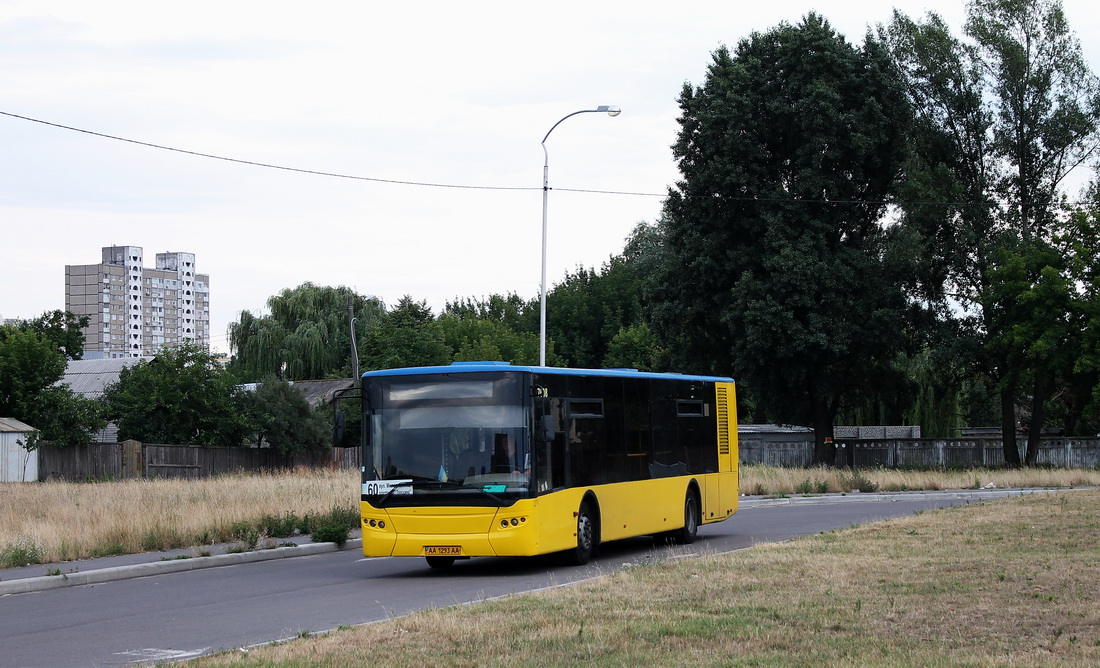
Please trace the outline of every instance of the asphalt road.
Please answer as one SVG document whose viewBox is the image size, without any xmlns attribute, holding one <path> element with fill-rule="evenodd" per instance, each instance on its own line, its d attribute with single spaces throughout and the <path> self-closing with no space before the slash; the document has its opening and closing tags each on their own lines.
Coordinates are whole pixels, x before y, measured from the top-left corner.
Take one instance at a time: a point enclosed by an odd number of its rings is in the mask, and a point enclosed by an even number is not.
<svg viewBox="0 0 1100 668">
<path fill-rule="evenodd" d="M 459 562 L 448 571 L 430 570 L 422 558 L 365 558 L 355 549 L 179 572 L 132 577 L 97 583 L 0 596 L 0 667 L 109 666 L 171 660 L 291 638 L 303 633 L 327 631 L 343 625 L 361 625 L 432 607 L 456 605 L 571 583 L 646 561 L 741 549 L 763 542 L 771 542 L 1006 494 L 993 494 L 874 495 L 767 501 L 745 506 L 729 521 L 702 527 L 696 544 L 679 547 L 655 546 L 651 539 L 636 539 L 605 545 L 601 555 L 584 567 L 567 567 L 551 556 L 528 559 L 480 558 Z"/>
</svg>

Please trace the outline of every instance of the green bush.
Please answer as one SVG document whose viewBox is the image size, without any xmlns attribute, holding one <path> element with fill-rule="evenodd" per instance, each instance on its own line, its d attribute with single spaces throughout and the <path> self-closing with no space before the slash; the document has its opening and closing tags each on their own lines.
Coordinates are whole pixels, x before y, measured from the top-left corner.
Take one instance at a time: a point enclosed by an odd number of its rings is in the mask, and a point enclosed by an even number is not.
<svg viewBox="0 0 1100 668">
<path fill-rule="evenodd" d="M 347 541 L 349 533 L 349 529 L 345 524 L 337 523 L 331 523 L 319 527 L 313 531 L 312 538 L 314 542 L 331 542 L 335 543 L 342 548 Z"/>
</svg>

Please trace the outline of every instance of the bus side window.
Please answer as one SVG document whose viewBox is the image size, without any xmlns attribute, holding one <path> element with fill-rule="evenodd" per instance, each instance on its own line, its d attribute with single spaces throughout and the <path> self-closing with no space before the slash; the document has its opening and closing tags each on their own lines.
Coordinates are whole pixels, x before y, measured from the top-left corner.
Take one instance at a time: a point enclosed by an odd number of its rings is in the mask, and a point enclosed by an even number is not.
<svg viewBox="0 0 1100 668">
<path fill-rule="evenodd" d="M 562 402 L 558 399 L 541 399 L 539 406 L 540 413 L 539 420 L 541 428 L 535 439 L 537 483 L 536 488 L 540 493 L 564 487 L 566 483 L 565 476 L 565 435 L 561 428 L 562 422 Z"/>
</svg>

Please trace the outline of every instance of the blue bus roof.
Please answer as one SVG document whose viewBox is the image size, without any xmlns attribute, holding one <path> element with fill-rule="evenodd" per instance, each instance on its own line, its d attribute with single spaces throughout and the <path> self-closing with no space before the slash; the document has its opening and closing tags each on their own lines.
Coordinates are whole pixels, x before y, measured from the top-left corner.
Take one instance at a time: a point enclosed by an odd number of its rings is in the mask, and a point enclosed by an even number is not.
<svg viewBox="0 0 1100 668">
<path fill-rule="evenodd" d="M 362 374 L 362 378 L 374 378 L 390 376 L 398 376 L 513 371 L 541 374 L 584 376 L 662 379 L 677 380 L 693 380 L 711 382 L 735 382 L 732 378 L 727 377 L 668 373 L 644 372 L 633 369 L 593 369 L 513 365 L 507 362 L 456 362 L 451 365 L 386 369 L 366 372 Z"/>
</svg>

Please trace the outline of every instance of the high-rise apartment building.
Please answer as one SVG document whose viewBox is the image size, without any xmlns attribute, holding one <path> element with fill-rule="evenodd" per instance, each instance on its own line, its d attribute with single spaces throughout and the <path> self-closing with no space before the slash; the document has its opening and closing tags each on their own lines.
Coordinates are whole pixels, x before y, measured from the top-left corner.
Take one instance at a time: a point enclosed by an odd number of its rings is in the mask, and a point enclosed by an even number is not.
<svg viewBox="0 0 1100 668">
<path fill-rule="evenodd" d="M 172 252 L 156 254 L 156 268 L 143 267 L 143 248 L 134 246 L 112 246 L 102 248 L 102 263 L 93 265 L 67 265 L 65 269 L 66 291 L 66 309 L 77 315 L 87 315 L 91 321 L 85 331 L 85 351 L 106 358 L 154 356 L 162 347 L 194 342 L 208 348 L 210 343 L 209 276 L 196 273 L 194 253 Z"/>
</svg>

